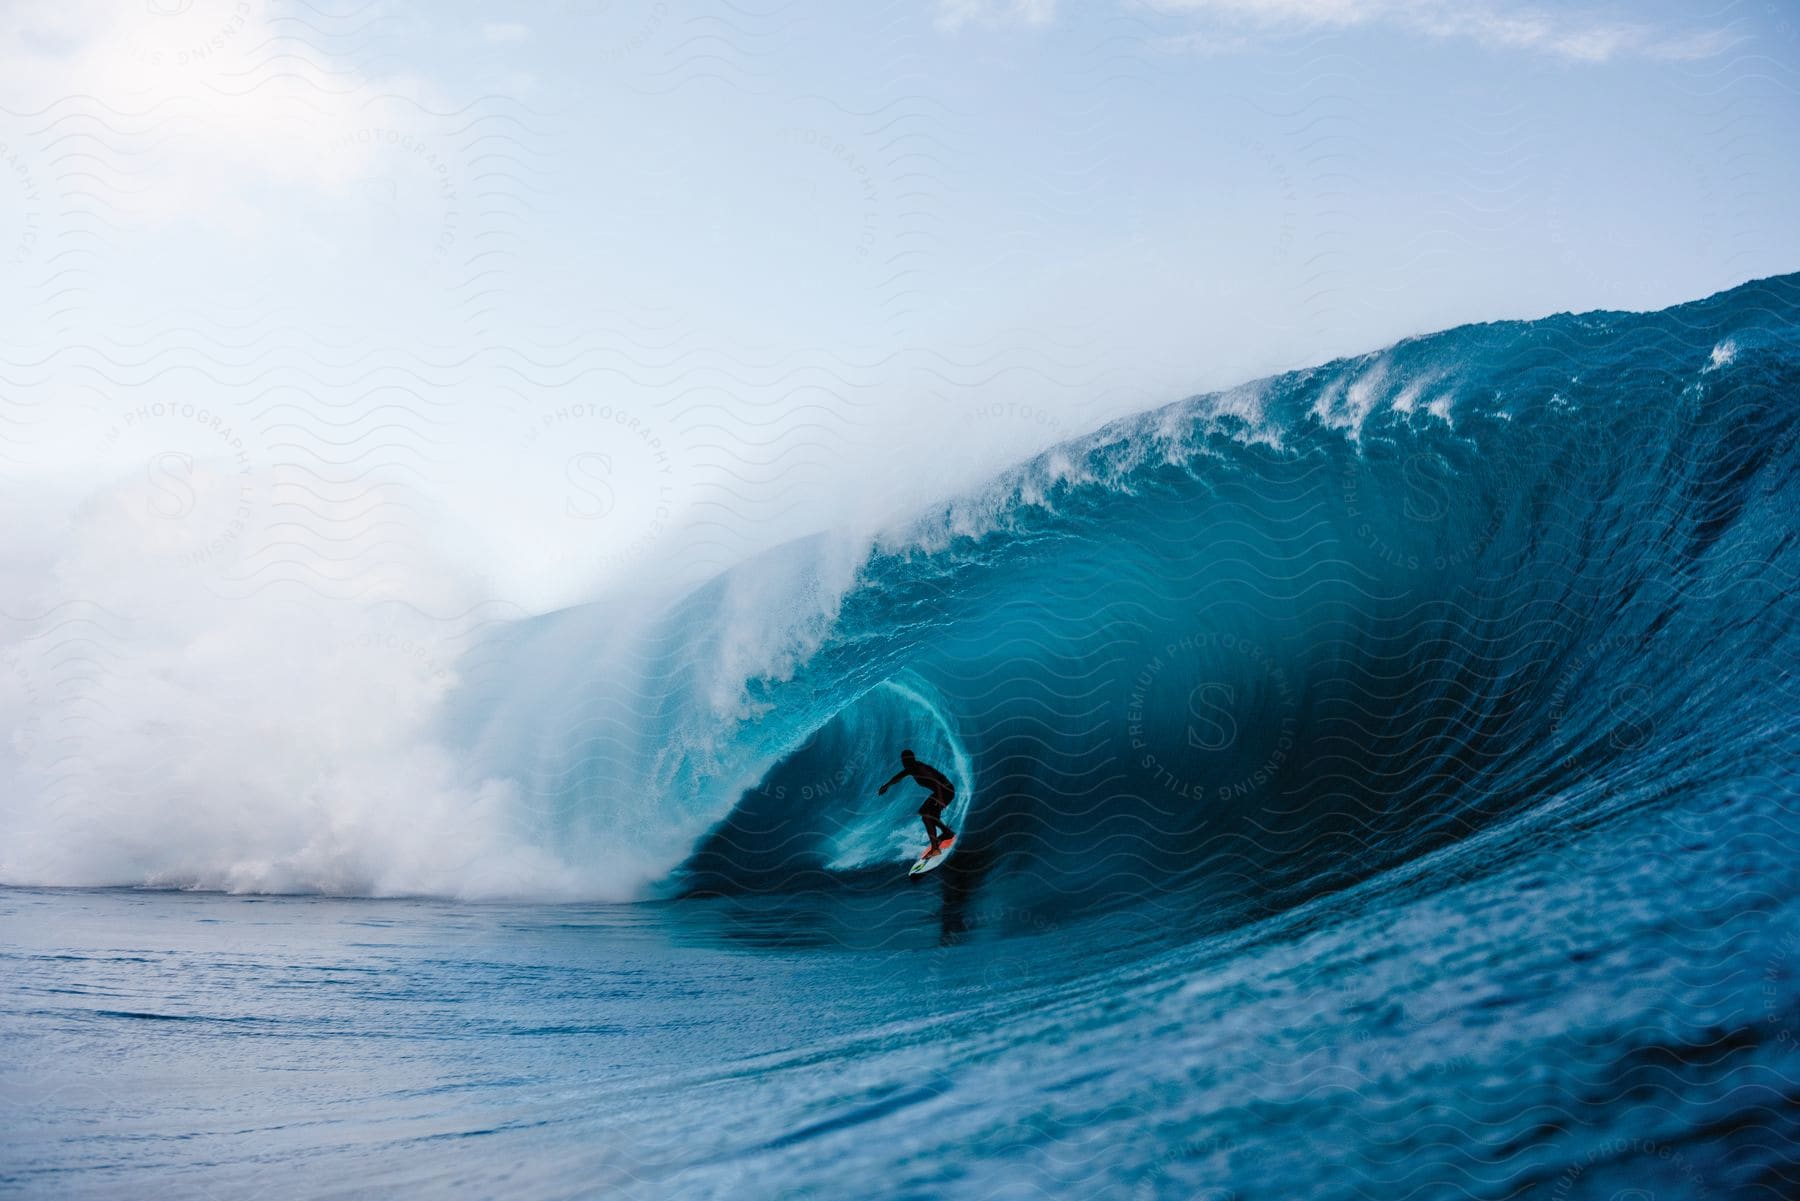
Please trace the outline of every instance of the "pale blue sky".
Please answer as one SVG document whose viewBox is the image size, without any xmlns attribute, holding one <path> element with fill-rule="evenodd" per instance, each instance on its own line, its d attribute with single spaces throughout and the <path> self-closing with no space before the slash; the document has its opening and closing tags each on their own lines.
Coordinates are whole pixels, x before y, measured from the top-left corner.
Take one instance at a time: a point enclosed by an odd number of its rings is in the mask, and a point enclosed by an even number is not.
<svg viewBox="0 0 1800 1201">
<path fill-rule="evenodd" d="M 13 470 L 75 489 L 170 448 L 204 459 L 207 438 L 131 427 L 133 407 L 158 399 L 206 403 L 240 417 L 256 461 L 284 468 L 336 446 L 327 468 L 402 478 L 458 546 L 526 605 L 554 603 L 636 563 L 696 514 L 713 526 L 709 565 L 811 526 L 899 511 L 1116 414 L 1460 322 L 1596 307 L 1658 307 L 1800 265 L 1793 201 L 1800 171 L 1800 17 L 1789 4 L 1545 6 L 1424 0 L 1165 0 L 1095 4 L 906 0 L 885 4 L 290 4 L 211 0 L 45 3 L 0 36 L 5 349 Z"/>
</svg>

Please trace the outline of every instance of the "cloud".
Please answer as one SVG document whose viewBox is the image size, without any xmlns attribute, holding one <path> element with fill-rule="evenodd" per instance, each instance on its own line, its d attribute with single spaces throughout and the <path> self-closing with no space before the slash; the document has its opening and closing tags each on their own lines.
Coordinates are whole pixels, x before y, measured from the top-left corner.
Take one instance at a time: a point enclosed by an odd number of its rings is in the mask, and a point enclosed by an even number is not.
<svg viewBox="0 0 1800 1201">
<path fill-rule="evenodd" d="M 1241 34 L 1225 34 L 1214 32 L 1189 32 L 1154 40 L 1153 48 L 1164 53 L 1203 57 L 1214 57 L 1240 53 L 1249 50 L 1252 45 L 1251 39 Z"/>
<path fill-rule="evenodd" d="M 490 43 L 517 43 L 529 39 L 530 31 L 526 25 L 510 22 L 484 24 L 481 30 L 483 38 Z"/>
<path fill-rule="evenodd" d="M 1723 29 L 1671 31 L 1651 25 L 1567 9 L 1451 0 L 1145 0 L 1154 10 L 1215 18 L 1228 25 L 1280 33 L 1384 25 L 1439 39 L 1468 39 L 1490 47 L 1539 52 L 1573 61 L 1599 63 L 1622 57 L 1639 57 L 1670 61 L 1708 58 L 1725 50 L 1737 39 Z"/>
<path fill-rule="evenodd" d="M 80 135 L 105 143 L 107 154 L 101 168 L 112 210 L 141 221 L 199 220 L 230 228 L 260 222 L 269 187 L 340 195 L 374 168 L 376 155 L 354 137 L 371 120 L 366 111 L 369 96 L 430 97 L 421 81 L 399 76 L 371 77 L 341 53 L 350 22 L 286 23 L 240 0 L 152 0 L 124 6 L 105 0 L 16 0 L 0 30 L 0 108 L 20 120 L 31 154 L 45 161 L 68 156 Z"/>
<path fill-rule="evenodd" d="M 1049 24 L 1055 17 L 1055 0 L 939 0 L 937 24 L 940 29 L 954 31 L 972 23 L 990 27 L 1012 24 L 1041 27 Z"/>
</svg>

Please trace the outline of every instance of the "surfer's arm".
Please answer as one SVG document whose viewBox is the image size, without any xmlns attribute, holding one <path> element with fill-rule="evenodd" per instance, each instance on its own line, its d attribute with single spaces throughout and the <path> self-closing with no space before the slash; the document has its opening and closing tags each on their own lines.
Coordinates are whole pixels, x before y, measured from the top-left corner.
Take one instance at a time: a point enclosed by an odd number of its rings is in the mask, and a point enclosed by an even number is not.
<svg viewBox="0 0 1800 1201">
<path fill-rule="evenodd" d="M 901 780 L 907 777 L 910 773 L 903 769 L 878 789 L 878 795 L 884 794 L 888 789 Z"/>
</svg>

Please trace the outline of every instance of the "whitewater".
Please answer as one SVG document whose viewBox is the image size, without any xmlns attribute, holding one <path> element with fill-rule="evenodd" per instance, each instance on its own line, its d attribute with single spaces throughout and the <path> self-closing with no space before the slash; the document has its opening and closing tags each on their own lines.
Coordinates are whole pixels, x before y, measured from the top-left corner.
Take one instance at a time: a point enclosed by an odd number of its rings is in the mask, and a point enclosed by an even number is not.
<svg viewBox="0 0 1800 1201">
<path fill-rule="evenodd" d="M 820 531 L 695 582 L 674 576 L 544 615 L 377 596 L 347 612 L 191 593 L 166 558 L 121 575 L 110 559 L 136 510 L 114 495 L 86 507 L 82 537 L 44 570 L 85 600 L 8 616 L 0 853 L 1 1043 L 0 1192 L 102 1198 L 133 1188 L 354 1196 L 440 1190 L 506 1196 L 1426 1197 L 1786 1196 L 1800 1188 L 1788 1149 L 1800 1135 L 1800 830 L 1793 810 L 1800 778 L 1800 276 L 1781 276 L 1657 313 L 1596 312 L 1459 328 L 1117 420 L 878 529 Z M 957 854 L 920 884 L 904 876 L 919 843 L 916 791 L 875 795 L 904 745 L 956 780 Z"/>
</svg>

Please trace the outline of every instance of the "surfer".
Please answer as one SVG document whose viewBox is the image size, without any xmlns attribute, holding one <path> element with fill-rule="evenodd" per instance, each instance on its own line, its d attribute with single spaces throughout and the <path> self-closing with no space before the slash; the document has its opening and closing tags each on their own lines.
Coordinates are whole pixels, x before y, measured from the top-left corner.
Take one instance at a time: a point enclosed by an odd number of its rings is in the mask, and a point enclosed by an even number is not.
<svg viewBox="0 0 1800 1201">
<path fill-rule="evenodd" d="M 956 833 L 941 820 L 942 813 L 955 796 L 955 790 L 950 780 L 942 772 L 918 760 L 911 749 L 903 749 L 900 754 L 902 769 L 878 790 L 878 795 L 884 795 L 890 787 L 909 776 L 931 791 L 919 811 L 929 839 L 928 855 L 936 851 L 941 843 L 951 841 Z"/>
</svg>

